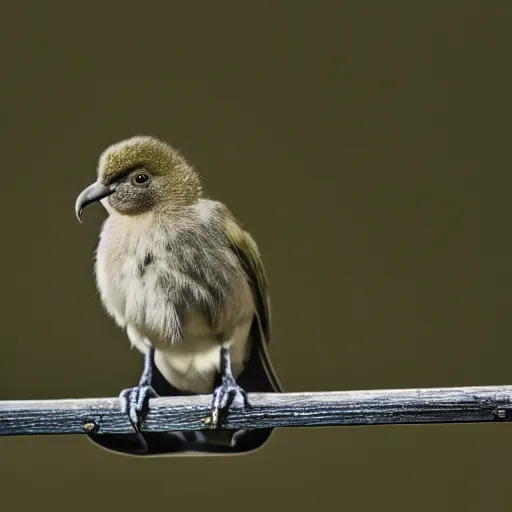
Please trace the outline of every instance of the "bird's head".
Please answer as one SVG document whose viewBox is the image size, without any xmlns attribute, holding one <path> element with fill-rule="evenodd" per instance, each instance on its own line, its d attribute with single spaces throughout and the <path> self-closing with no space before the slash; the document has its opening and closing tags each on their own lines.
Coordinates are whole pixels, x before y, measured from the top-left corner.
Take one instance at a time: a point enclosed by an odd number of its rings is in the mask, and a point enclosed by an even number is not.
<svg viewBox="0 0 512 512">
<path fill-rule="evenodd" d="M 148 136 L 136 136 L 109 146 L 101 155 L 98 162 L 97 181 L 85 189 L 77 198 L 75 208 L 79 221 L 84 208 L 91 203 L 101 200 L 107 210 L 111 209 L 123 215 L 139 215 L 164 205 L 170 205 L 178 207 L 192 204 L 198 200 L 201 195 L 201 183 L 198 175 L 176 149 L 156 138 Z"/>
</svg>

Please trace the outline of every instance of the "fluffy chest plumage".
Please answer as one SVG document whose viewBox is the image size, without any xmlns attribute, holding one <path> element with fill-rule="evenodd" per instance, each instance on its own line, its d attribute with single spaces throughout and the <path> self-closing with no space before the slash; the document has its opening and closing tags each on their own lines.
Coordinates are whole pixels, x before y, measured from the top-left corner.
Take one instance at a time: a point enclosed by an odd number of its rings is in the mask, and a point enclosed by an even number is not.
<svg viewBox="0 0 512 512">
<path fill-rule="evenodd" d="M 254 313 L 253 297 L 245 275 L 223 231 L 221 221 L 213 209 L 209 212 L 201 211 L 191 212 L 190 216 L 177 219 L 156 218 L 152 215 L 142 216 L 136 219 L 113 215 L 108 218 L 102 230 L 96 261 L 97 282 L 103 304 L 119 325 L 125 328 L 133 345 L 143 352 L 151 345 L 156 349 L 155 361 L 160 370 L 173 385 L 196 392 L 208 392 L 219 365 L 219 352 L 221 344 L 231 345 L 235 374 L 240 371 L 249 348 L 249 332 Z"/>
</svg>

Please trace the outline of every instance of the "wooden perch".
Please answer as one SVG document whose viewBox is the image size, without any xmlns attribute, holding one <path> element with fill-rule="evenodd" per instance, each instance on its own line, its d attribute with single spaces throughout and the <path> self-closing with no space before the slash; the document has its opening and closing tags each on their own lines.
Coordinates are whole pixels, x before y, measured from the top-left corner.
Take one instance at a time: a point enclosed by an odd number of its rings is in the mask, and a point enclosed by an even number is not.
<svg viewBox="0 0 512 512">
<path fill-rule="evenodd" d="M 337 426 L 360 425 L 495 422 L 512 421 L 512 386 L 491 387 L 437 388 L 398 390 L 287 393 L 279 394 L 249 394 L 252 409 L 233 408 L 222 426 L 227 429 L 250 428 Z M 121 413 L 118 398 L 100 398 L 96 399 L 79 399 L 28 401 L 0 401 L 0 436 L 18 435 L 77 434 L 90 432 L 105 433 L 131 433 L 132 429 L 125 415 Z M 142 430 L 154 432 L 173 430 L 191 430 L 206 429 L 205 420 L 208 416 L 211 397 L 207 395 L 185 397 L 151 398 L 149 412 L 142 425 Z"/>
</svg>

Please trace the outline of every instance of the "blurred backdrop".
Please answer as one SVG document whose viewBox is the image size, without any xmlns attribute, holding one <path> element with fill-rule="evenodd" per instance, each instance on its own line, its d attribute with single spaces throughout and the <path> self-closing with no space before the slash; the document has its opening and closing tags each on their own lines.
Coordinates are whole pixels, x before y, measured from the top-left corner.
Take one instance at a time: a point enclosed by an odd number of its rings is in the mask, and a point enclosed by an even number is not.
<svg viewBox="0 0 512 512">
<path fill-rule="evenodd" d="M 0 399 L 23 399 L 110 396 L 137 382 L 142 359 L 102 310 L 93 279 L 93 253 L 104 212 L 99 206 L 87 210 L 84 225 L 79 225 L 72 211 L 77 194 L 94 179 L 97 158 L 106 145 L 135 134 L 153 134 L 173 143 L 201 171 L 208 194 L 227 203 L 257 239 L 268 271 L 273 308 L 272 360 L 287 391 L 511 384 L 510 158 L 512 5 L 506 2 L 450 1 L 411 6 L 411 2 L 284 2 L 253 1 L 126 2 L 48 2 L 6 6 L 1 30 L 2 196 L 0 203 L 3 331 L 0 352 Z M 507 509 L 512 451 L 512 427 L 497 425 L 377 427 L 278 430 L 264 450 L 243 457 L 138 460 L 105 452 L 81 437 L 0 438 L 0 493 L 5 509 L 24 511 L 47 505 L 53 510 L 230 510 L 325 509 L 409 511 Z"/>
</svg>

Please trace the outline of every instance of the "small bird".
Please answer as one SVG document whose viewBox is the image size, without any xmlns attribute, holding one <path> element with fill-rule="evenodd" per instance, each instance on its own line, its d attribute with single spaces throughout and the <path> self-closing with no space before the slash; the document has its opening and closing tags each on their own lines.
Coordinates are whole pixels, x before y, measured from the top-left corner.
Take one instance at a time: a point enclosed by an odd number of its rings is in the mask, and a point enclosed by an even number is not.
<svg viewBox="0 0 512 512">
<path fill-rule="evenodd" d="M 266 276 L 257 244 L 223 203 L 204 196 L 199 175 L 176 148 L 154 137 L 138 135 L 118 142 L 108 147 L 100 156 L 97 168 L 97 181 L 81 192 L 76 201 L 75 211 L 80 222 L 85 206 L 100 200 L 108 215 L 102 227 L 95 262 L 96 282 L 104 308 L 125 331 L 132 345 L 144 355 L 144 368 L 138 385 L 120 392 L 121 403 L 134 429 L 134 437 L 91 434 L 91 438 L 106 448 L 127 453 L 146 455 L 190 451 L 218 453 L 248 451 L 261 446 L 270 435 L 272 429 L 231 432 L 217 429 L 235 398 L 250 408 L 246 392 L 281 392 L 281 387 L 269 359 L 267 345 L 270 339 L 270 306 Z M 189 433 L 143 433 L 140 428 L 150 397 L 198 394 L 212 394 L 210 429 Z"/>
</svg>

